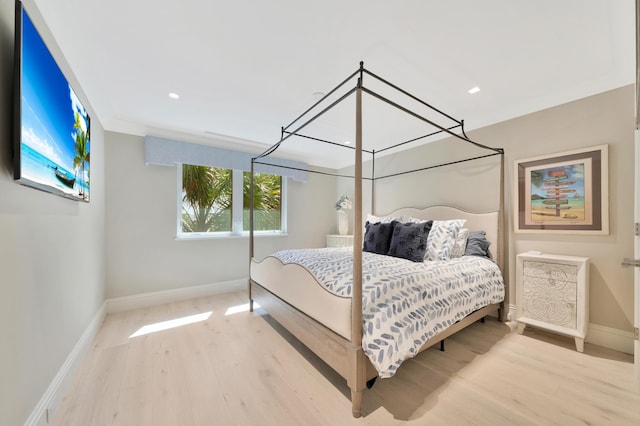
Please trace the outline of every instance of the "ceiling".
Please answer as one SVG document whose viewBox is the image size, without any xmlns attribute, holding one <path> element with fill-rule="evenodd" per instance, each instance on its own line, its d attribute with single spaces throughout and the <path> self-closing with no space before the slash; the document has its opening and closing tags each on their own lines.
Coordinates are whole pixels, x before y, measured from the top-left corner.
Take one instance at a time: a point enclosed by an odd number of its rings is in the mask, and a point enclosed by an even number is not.
<svg viewBox="0 0 640 426">
<path fill-rule="evenodd" d="M 464 119 L 467 131 L 635 82 L 635 2 L 631 0 L 547 0 L 525 1 L 501 0 L 407 0 L 394 2 L 378 0 L 325 1 L 275 0 L 268 1 L 210 0 L 159 1 L 155 0 L 84 0 L 44 1 L 34 0 L 89 102 L 106 130 L 142 135 L 175 136 L 194 141 L 260 150 L 280 140 L 280 130 L 321 97 L 357 68 L 361 59 L 369 70 L 457 118 Z M 404 137 L 403 128 L 384 107 L 376 107 L 367 99 L 363 112 L 376 131 L 365 134 L 365 142 L 377 149 L 395 137 Z M 342 141 L 353 138 L 353 101 L 311 127 L 325 133 L 315 136 Z M 313 153 L 299 140 L 278 150 L 280 155 L 334 168 L 347 164 L 350 157 Z M 481 90 L 475 95 L 467 93 L 475 85 Z M 170 91 L 181 96 L 177 101 L 168 97 Z"/>
</svg>

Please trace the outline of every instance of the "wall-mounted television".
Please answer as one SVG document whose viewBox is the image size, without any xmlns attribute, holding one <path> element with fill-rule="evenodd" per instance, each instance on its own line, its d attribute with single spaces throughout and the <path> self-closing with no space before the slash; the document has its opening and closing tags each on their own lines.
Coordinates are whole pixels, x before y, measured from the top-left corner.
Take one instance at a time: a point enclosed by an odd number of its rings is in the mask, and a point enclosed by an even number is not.
<svg viewBox="0 0 640 426">
<path fill-rule="evenodd" d="M 15 69 L 14 178 L 19 183 L 71 199 L 88 202 L 90 198 L 90 117 L 42 38 L 21 1 L 16 0 L 15 33 Z"/>
</svg>

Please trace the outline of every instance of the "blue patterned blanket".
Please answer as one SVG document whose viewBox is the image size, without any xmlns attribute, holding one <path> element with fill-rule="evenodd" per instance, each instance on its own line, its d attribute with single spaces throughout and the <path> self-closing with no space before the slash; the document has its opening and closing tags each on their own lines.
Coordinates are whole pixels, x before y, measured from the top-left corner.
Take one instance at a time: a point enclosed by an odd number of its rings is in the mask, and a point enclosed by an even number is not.
<svg viewBox="0 0 640 426">
<path fill-rule="evenodd" d="M 489 259 L 473 256 L 465 256 L 447 261 L 412 262 L 405 259 L 363 252 L 363 329 L 362 348 L 382 378 L 392 377 L 403 361 L 416 355 L 422 345 L 432 337 L 476 310 L 493 303 L 500 303 L 504 298 L 504 282 L 498 266 Z M 284 263 L 296 263 L 310 271 L 320 283 L 336 296 L 351 297 L 353 259 L 351 248 L 323 248 L 319 249 L 285 250 L 272 254 Z"/>
</svg>

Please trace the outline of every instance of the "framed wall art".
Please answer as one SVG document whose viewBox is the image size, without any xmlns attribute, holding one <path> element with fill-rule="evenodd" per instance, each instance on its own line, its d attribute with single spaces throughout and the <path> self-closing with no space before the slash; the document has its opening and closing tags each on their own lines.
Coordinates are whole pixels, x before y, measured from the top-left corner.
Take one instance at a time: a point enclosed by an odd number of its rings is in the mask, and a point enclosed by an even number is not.
<svg viewBox="0 0 640 426">
<path fill-rule="evenodd" d="M 608 144 L 515 161 L 514 232 L 525 233 L 605 234 L 609 234 L 608 207 Z"/>
</svg>

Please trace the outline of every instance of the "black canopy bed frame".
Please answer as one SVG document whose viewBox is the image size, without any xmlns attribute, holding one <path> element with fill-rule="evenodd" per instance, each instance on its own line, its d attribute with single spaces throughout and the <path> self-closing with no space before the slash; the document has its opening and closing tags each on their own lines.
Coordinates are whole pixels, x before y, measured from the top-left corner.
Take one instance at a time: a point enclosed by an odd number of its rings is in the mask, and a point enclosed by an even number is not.
<svg viewBox="0 0 640 426">
<path fill-rule="evenodd" d="M 371 214 L 377 214 L 374 210 L 376 181 L 406 174 L 494 156 L 500 156 L 499 192 L 499 206 L 489 220 L 496 223 L 494 240 L 496 250 L 492 254 L 504 277 L 506 273 L 504 207 L 504 149 L 486 146 L 472 140 L 465 134 L 464 121 L 456 119 L 367 70 L 361 61 L 359 68 L 288 125 L 281 129 L 281 139 L 251 161 L 250 200 L 250 264 L 249 293 L 251 312 L 255 301 L 272 317 L 346 379 L 351 392 L 352 411 L 353 417 L 361 417 L 362 392 L 379 375 L 362 349 L 363 318 L 362 313 L 362 286 L 363 196 L 363 181 L 371 181 Z M 254 260 L 254 222 L 253 177 L 255 164 L 260 164 L 288 168 L 268 162 L 268 157 L 293 135 L 354 150 L 354 176 L 332 175 L 354 179 L 353 220 L 353 272 L 351 306 L 350 338 L 346 338 L 316 320 L 299 307 L 284 300 L 262 282 L 264 275 L 257 269 L 261 262 Z M 490 152 L 482 155 L 382 176 L 375 176 L 375 155 L 436 135 L 447 135 Z M 362 100 L 363 92 L 435 128 L 431 133 L 392 145 L 377 151 L 363 149 L 363 127 Z M 302 130 L 344 100 L 355 94 L 355 146 L 304 135 Z M 446 338 L 489 314 L 497 313 L 501 320 L 505 320 L 506 316 L 504 300 L 508 300 L 508 287 L 505 279 L 505 297 L 502 302 L 489 305 L 474 312 L 430 339 L 421 347 L 420 351 L 441 342 Z M 379 94 L 364 85 L 365 76 L 400 94 L 409 98 L 411 102 L 451 123 L 443 125 Z M 485 221 L 485 213 L 479 215 L 445 207 L 434 209 L 403 209 L 398 212 L 408 212 L 439 220 L 450 214 L 468 215 L 472 222 L 478 217 Z M 371 177 L 363 176 L 363 153 L 371 156 Z M 353 79 L 357 79 L 354 87 L 346 86 Z M 310 173 L 330 174 L 309 169 Z M 329 106 L 321 106 L 329 101 Z"/>
</svg>

